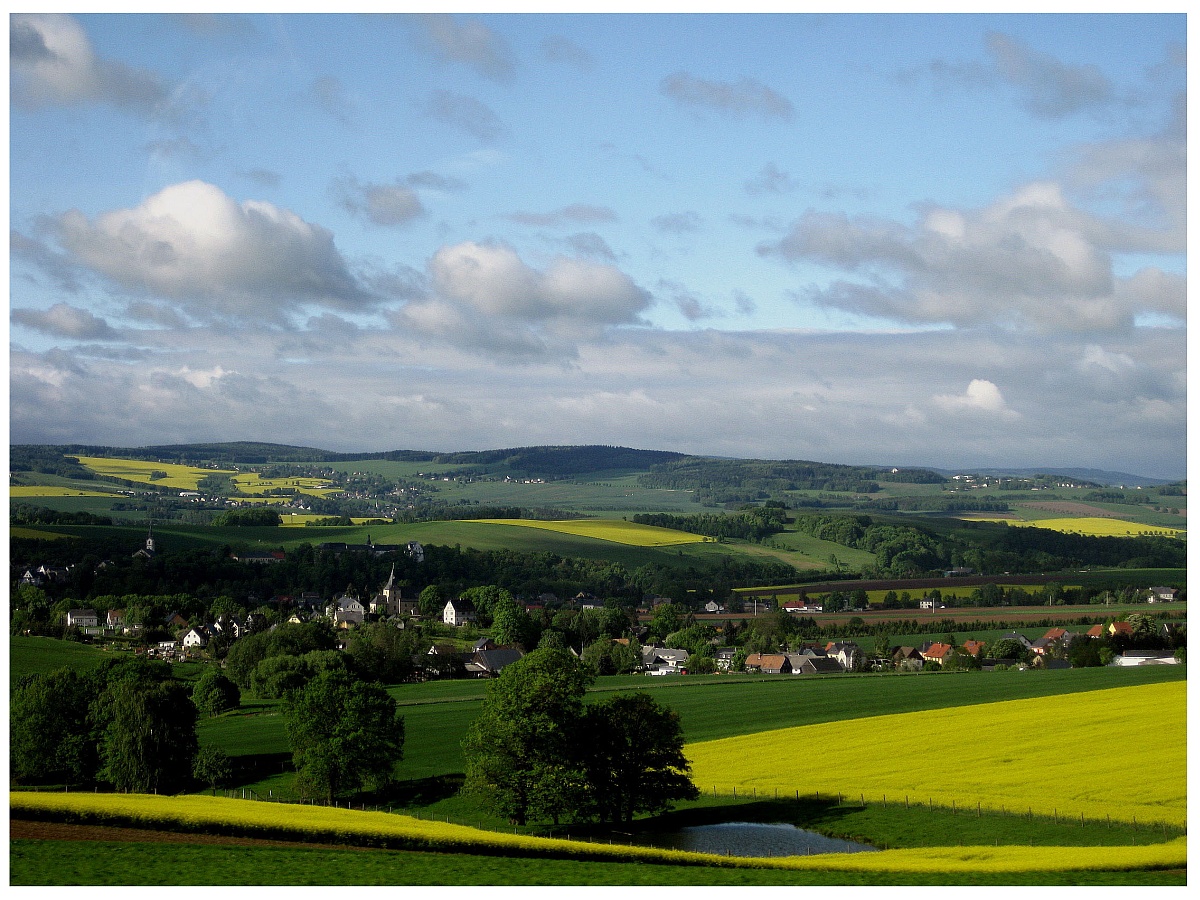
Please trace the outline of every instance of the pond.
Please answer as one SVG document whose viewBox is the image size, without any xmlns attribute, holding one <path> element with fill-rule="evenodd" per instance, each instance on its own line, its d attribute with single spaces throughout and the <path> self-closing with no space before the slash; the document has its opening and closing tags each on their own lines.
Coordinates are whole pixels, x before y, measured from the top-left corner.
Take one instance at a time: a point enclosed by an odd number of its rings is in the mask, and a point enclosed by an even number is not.
<svg viewBox="0 0 1200 900">
<path fill-rule="evenodd" d="M 735 856 L 759 857 L 805 855 L 811 854 L 878 851 L 872 846 L 828 837 L 787 824 L 777 824 L 742 822 L 732 822 L 708 825 L 685 827 L 676 832 L 646 835 L 644 841 L 658 847 Z"/>
</svg>

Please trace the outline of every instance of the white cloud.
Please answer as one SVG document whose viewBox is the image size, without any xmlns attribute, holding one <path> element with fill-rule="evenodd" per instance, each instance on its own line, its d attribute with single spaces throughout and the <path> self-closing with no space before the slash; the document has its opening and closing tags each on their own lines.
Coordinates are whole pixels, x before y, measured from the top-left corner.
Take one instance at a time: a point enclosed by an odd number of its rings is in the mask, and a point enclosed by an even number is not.
<svg viewBox="0 0 1200 900">
<path fill-rule="evenodd" d="M 204 370 L 193 370 L 186 365 L 174 374 L 191 384 L 196 388 L 205 389 L 212 387 L 216 381 L 227 375 L 231 374 L 218 365 L 210 369 Z"/>
<path fill-rule="evenodd" d="M 247 323 L 233 343 L 220 327 L 151 331 L 138 340 L 151 351 L 146 359 L 88 358 L 84 364 L 75 353 L 12 351 L 10 425 L 14 442 L 89 442 L 131 445 L 207 439 L 264 439 L 337 449 L 476 449 L 544 443 L 602 443 L 725 455 L 943 467 L 1081 465 L 1179 478 L 1186 470 L 1186 347 L 1170 329 L 1140 329 L 1100 353 L 1066 335 L 1029 335 L 1018 341 L 996 329 L 864 335 L 616 328 L 568 343 L 551 329 L 483 313 L 464 303 L 439 298 L 422 304 L 390 330 L 351 327 L 322 315 L 301 331 L 274 331 Z M 1054 399 L 1053 425 L 1025 411 L 1044 409 L 1047 396 Z M 416 314 L 449 317 L 417 326 Z M 213 375 L 207 388 L 192 382 Z M 389 427 L 378 428 L 383 407 Z"/>
<path fill-rule="evenodd" d="M 235 201 L 213 185 L 196 180 L 166 187 L 134 208 L 111 211 L 90 221 L 79 211 L 66 212 L 58 222 L 58 238 L 77 263 L 96 271 L 134 294 L 147 293 L 176 303 L 197 319 L 227 315 L 275 320 L 287 311 L 309 304 L 359 309 L 372 302 L 350 274 L 330 232 L 266 201 Z"/>
<path fill-rule="evenodd" d="M 403 225 L 425 216 L 426 211 L 417 194 L 408 186 L 398 180 L 392 184 L 364 184 L 353 178 L 342 178 L 334 181 L 334 191 L 339 195 L 341 205 L 348 211 L 376 225 L 387 226 Z"/>
<path fill-rule="evenodd" d="M 106 321 L 95 316 L 89 311 L 60 302 L 44 310 L 22 308 L 12 309 L 11 318 L 14 323 L 50 335 L 82 340 L 112 340 L 118 337 L 117 333 Z"/>
<path fill-rule="evenodd" d="M 128 67 L 119 62 L 97 56 L 82 26 L 70 16 L 55 14 L 13 14 L 10 20 L 10 69 L 12 80 L 12 97 L 18 105 L 30 107 L 52 104 L 105 103 L 146 115 L 162 111 L 170 98 L 169 90 L 155 73 Z"/>
<path fill-rule="evenodd" d="M 1150 269 L 1125 279 L 1113 274 L 1112 232 L 1106 223 L 1069 204 L 1057 182 L 1033 182 L 981 209 L 969 211 L 929 207 L 917 225 L 810 211 L 799 219 L 781 240 L 760 245 L 758 253 L 794 262 L 811 261 L 861 276 L 859 282 L 836 281 L 827 287 L 810 289 L 807 296 L 816 303 L 901 322 L 936 323 L 970 326 L 991 323 L 1032 329 L 1085 331 L 1127 329 L 1143 311 L 1182 315 L 1183 279 Z"/>
<path fill-rule="evenodd" d="M 577 341 L 593 339 L 612 326 L 638 324 L 650 301 L 649 295 L 615 266 L 583 259 L 556 257 L 542 271 L 527 265 L 509 246 L 466 242 L 441 248 L 429 262 L 428 289 L 426 296 L 412 300 L 388 318 L 400 329 L 438 339 L 456 347 L 469 347 L 504 356 L 574 355 Z"/>
<path fill-rule="evenodd" d="M 743 78 L 735 82 L 722 82 L 703 79 L 682 70 L 664 78 L 660 85 L 661 93 L 683 106 L 712 110 L 738 118 L 755 114 L 766 120 L 790 121 L 794 115 L 794 109 L 790 101 L 772 89 L 750 78 Z"/>
<path fill-rule="evenodd" d="M 436 119 L 468 133 L 485 142 L 494 142 L 507 135 L 507 128 L 491 108 L 476 98 L 442 89 L 431 91 L 427 108 L 428 115 Z"/>
<path fill-rule="evenodd" d="M 1043 118 L 1062 118 L 1086 109 L 1107 107 L 1115 101 L 1115 87 L 1098 67 L 1090 65 L 1069 65 L 1048 54 L 1038 52 L 1013 37 L 993 31 L 986 39 L 998 74 L 1021 91 L 1024 105 L 1029 112 Z"/>
<path fill-rule="evenodd" d="M 1019 416 L 1016 412 L 1009 409 L 1000 390 L 993 382 L 982 379 L 972 379 L 963 395 L 938 395 L 933 398 L 934 405 L 948 412 L 957 412 L 962 411 L 987 413 L 1010 419 Z"/>
<path fill-rule="evenodd" d="M 501 82 L 511 82 L 515 71 L 515 66 L 509 46 L 501 36 L 478 20 L 461 20 L 449 15 L 421 15 L 417 19 L 424 31 L 427 45 L 442 61 L 460 63 L 466 65 L 485 77 Z"/>
</svg>

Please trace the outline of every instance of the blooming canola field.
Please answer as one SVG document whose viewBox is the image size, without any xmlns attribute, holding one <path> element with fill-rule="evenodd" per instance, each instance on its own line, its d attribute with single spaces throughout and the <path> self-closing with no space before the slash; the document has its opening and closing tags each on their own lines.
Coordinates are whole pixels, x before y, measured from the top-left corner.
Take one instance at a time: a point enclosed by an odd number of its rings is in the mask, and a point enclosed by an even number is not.
<svg viewBox="0 0 1200 900">
<path fill-rule="evenodd" d="M 842 794 L 851 799 L 932 805 L 962 812 L 978 808 L 1093 820 L 1186 825 L 1186 682 L 1180 681 L 838 721 L 763 732 L 686 745 L 695 783 L 704 791 L 745 794 Z"/>
</svg>

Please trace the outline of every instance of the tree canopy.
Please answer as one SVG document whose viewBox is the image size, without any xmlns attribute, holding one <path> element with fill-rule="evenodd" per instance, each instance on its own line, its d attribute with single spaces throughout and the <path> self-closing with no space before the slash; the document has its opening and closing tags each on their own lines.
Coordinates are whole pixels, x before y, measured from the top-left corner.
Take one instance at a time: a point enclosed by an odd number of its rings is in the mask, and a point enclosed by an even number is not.
<svg viewBox="0 0 1200 900">
<path fill-rule="evenodd" d="M 677 714 L 657 704 L 649 695 L 618 696 L 584 708 L 582 699 L 592 679 L 591 668 L 563 649 L 544 647 L 509 665 L 489 687 L 482 711 L 462 744 L 467 763 L 466 790 L 484 795 L 493 811 L 520 825 L 532 819 L 559 821 L 565 814 L 577 819 L 597 818 L 609 822 L 629 821 L 637 812 L 664 810 L 675 800 L 697 796 L 682 749 L 684 739 Z"/>
<path fill-rule="evenodd" d="M 397 714 L 395 701 L 380 684 L 361 681 L 344 671 L 328 670 L 317 675 L 292 696 L 287 708 L 287 731 L 297 772 L 298 785 L 304 793 L 332 800 L 342 791 L 354 791 L 369 783 L 379 789 L 392 781 L 394 765 L 402 758 L 405 735 L 403 718 Z"/>
</svg>

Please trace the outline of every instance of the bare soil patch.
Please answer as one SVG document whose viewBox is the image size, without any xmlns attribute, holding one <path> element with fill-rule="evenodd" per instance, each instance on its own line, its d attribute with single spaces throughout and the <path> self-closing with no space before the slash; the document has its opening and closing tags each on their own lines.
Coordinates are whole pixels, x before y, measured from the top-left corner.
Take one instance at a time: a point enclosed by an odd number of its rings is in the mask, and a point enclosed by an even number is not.
<svg viewBox="0 0 1200 900">
<path fill-rule="evenodd" d="M 40 821 L 10 818 L 10 839 L 158 843 L 181 843 L 203 845 L 225 845 L 299 847 L 323 849 L 364 849 L 348 845 L 301 842 L 238 836 L 175 832 L 111 826 Z"/>
</svg>

